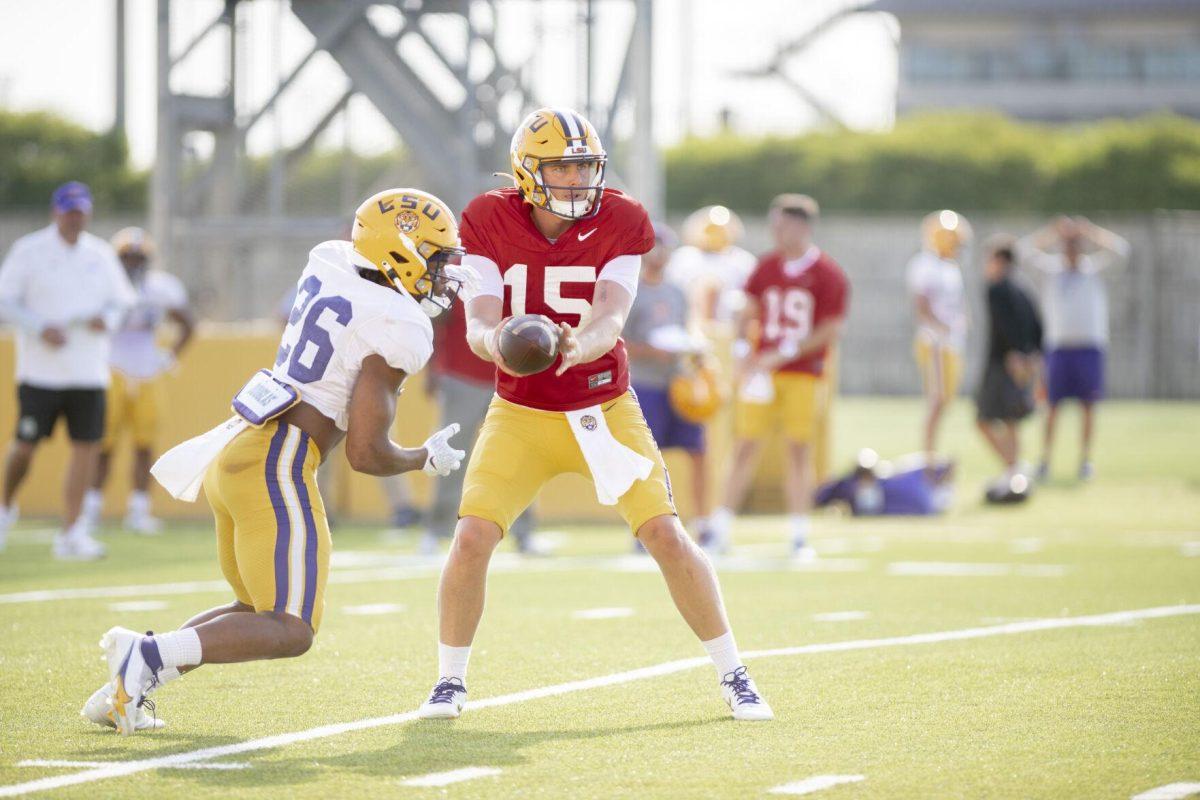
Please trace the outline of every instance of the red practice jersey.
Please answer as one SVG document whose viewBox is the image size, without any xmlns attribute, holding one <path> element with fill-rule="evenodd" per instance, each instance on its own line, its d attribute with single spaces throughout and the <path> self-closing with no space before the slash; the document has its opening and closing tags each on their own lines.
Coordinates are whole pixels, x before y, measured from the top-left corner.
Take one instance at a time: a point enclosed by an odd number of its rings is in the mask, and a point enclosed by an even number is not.
<svg viewBox="0 0 1200 800">
<path fill-rule="evenodd" d="M 440 319 L 434 322 L 434 345 L 431 369 L 438 373 L 452 376 L 461 380 L 483 384 L 493 384 L 495 368 L 491 363 L 480 358 L 471 350 L 466 338 L 466 317 L 463 302 L 455 302 L 450 310 L 444 313 L 445 319 Z"/>
<path fill-rule="evenodd" d="M 745 288 L 746 293 L 758 302 L 760 313 L 760 333 L 755 352 L 777 349 L 781 343 L 788 340 L 798 343 L 810 336 L 817 326 L 827 320 L 844 317 L 847 311 L 849 299 L 849 285 L 844 272 L 834 260 L 814 246 L 803 257 L 786 265 L 781 253 L 773 252 L 761 257 Z M 809 373 L 818 376 L 823 373 L 826 348 L 804 355 L 779 367 L 780 371 Z"/>
<path fill-rule="evenodd" d="M 503 315 L 543 314 L 555 322 L 578 326 L 583 315 L 590 310 L 597 280 L 602 279 L 605 265 L 621 255 L 642 255 L 654 247 L 654 233 L 647 214 L 641 205 L 617 190 L 605 189 L 597 215 L 573 224 L 553 244 L 536 228 L 531 217 L 531 208 L 514 188 L 494 190 L 476 197 L 463 212 L 459 235 L 468 255 L 486 258 L 497 266 L 503 285 Z M 628 359 L 622 339 L 614 348 L 594 361 L 572 367 L 561 376 L 554 375 L 559 361 L 543 372 L 520 378 L 495 370 L 496 392 L 505 400 L 531 408 L 559 411 L 583 408 L 615 398 L 628 390 Z"/>
</svg>

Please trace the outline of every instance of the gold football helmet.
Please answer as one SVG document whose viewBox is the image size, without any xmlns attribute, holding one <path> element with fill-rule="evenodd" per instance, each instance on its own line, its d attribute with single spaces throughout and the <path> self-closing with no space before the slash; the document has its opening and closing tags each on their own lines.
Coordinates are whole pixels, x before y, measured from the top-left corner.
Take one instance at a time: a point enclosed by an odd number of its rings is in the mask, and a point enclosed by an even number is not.
<svg viewBox="0 0 1200 800">
<path fill-rule="evenodd" d="M 709 253 L 719 253 L 736 244 L 744 234 L 744 228 L 737 214 L 724 206 L 714 205 L 700 208 L 687 217 L 683 227 L 685 243 Z"/>
<path fill-rule="evenodd" d="M 922 223 L 922 237 L 924 246 L 943 259 L 954 259 L 961 248 L 970 241 L 972 234 L 971 228 L 966 219 L 954 211 L 947 209 L 931 213 L 925 217 Z"/>
<path fill-rule="evenodd" d="M 140 256 L 146 260 L 153 259 L 156 250 L 154 242 L 144 229 L 132 226 L 121 229 L 114 234 L 110 243 L 119 257 L 134 256 Z"/>
<path fill-rule="evenodd" d="M 580 114 L 568 108 L 541 108 L 528 115 L 514 133 L 510 148 L 510 160 L 516 186 L 525 200 L 531 204 L 564 219 L 576 220 L 588 218 L 598 212 L 605 186 L 604 178 L 607 155 L 592 124 Z M 556 171 L 569 165 L 576 165 L 577 173 L 566 179 L 547 174 L 547 168 Z"/>
<path fill-rule="evenodd" d="M 711 359 L 696 357 L 688 360 L 683 369 L 671 379 L 668 388 L 668 399 L 673 410 L 685 421 L 697 424 L 706 423 L 719 411 L 725 401 L 719 375 Z"/>
<path fill-rule="evenodd" d="M 461 286 L 461 280 L 448 273 L 448 266 L 459 264 L 465 251 L 461 246 L 455 217 L 446 204 L 433 195 L 419 190 L 402 188 L 382 191 L 363 202 L 355 213 L 351 239 L 355 251 L 381 273 L 394 288 L 412 295 L 430 317 L 435 317 L 450 308 Z"/>
</svg>

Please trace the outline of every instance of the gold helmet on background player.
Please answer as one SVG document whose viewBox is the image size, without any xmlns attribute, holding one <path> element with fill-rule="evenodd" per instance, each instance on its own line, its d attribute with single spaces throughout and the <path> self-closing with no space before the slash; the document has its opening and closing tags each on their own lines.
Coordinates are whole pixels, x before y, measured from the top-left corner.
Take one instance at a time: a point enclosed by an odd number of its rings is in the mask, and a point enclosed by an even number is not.
<svg viewBox="0 0 1200 800">
<path fill-rule="evenodd" d="M 923 245 L 941 258 L 946 259 L 954 259 L 959 250 L 970 241 L 972 234 L 971 227 L 965 218 L 952 210 L 946 209 L 930 213 L 923 219 L 921 228 Z"/>
<path fill-rule="evenodd" d="M 701 207 L 686 218 L 683 228 L 684 243 L 710 253 L 722 252 L 735 244 L 744 235 L 744 228 L 738 215 L 726 207 L 719 205 Z"/>
<path fill-rule="evenodd" d="M 461 286 L 461 278 L 447 272 L 450 266 L 459 264 L 464 253 L 459 238 L 457 222 L 447 205 L 433 195 L 419 190 L 402 188 L 382 191 L 363 202 L 356 211 L 351 236 L 353 249 L 383 275 L 390 285 L 413 296 L 428 316 L 435 317 L 449 309 Z"/>
<path fill-rule="evenodd" d="M 117 231 L 111 239 L 111 244 L 119 258 L 140 256 L 143 260 L 150 260 L 154 257 L 156 250 L 153 240 L 145 230 L 139 227 L 131 226 Z"/>
<path fill-rule="evenodd" d="M 520 124 L 513 136 L 510 148 L 510 160 L 516 187 L 527 202 L 564 219 L 576 220 L 588 218 L 598 212 L 605 186 L 604 179 L 607 155 L 592 124 L 580 114 L 568 108 L 541 108 L 529 114 Z M 551 164 L 578 164 L 583 176 L 579 185 L 557 185 L 547 178 L 544 169 Z M 566 198 L 555 197 L 556 189 Z"/>
</svg>

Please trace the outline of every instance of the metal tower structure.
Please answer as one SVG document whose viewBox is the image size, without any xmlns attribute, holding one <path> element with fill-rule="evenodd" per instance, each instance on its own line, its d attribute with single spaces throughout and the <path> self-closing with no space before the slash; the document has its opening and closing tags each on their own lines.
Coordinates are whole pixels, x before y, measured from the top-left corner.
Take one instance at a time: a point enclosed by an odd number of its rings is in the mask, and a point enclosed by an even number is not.
<svg viewBox="0 0 1200 800">
<path fill-rule="evenodd" d="M 265 273 L 282 269 L 285 251 L 297 252 L 342 230 L 353 207 L 342 209 L 339 217 L 301 218 L 286 214 L 282 195 L 283 175 L 313 149 L 320 135 L 357 94 L 367 99 L 396 131 L 415 165 L 428 165 L 419 176 L 420 183 L 459 210 L 478 192 L 497 185 L 493 173 L 506 167 L 510 134 L 523 115 L 539 105 L 528 64 L 513 64 L 496 42 L 505 0 L 290 0 L 290 13 L 314 36 L 310 50 L 280 76 L 265 102 L 255 108 L 238 108 L 245 67 L 239 59 L 245 33 L 242 17 L 251 0 L 225 0 L 220 12 L 181 48 L 172 51 L 173 11 L 189 0 L 158 0 L 158 110 L 157 151 L 151 191 L 151 226 L 167 259 L 194 284 L 216 317 L 242 318 L 261 313 L 261 285 Z M 610 181 L 632 191 L 653 213 L 662 210 L 662 176 L 654 145 L 651 106 L 652 0 L 606 0 L 633 6 L 633 21 L 624 48 L 615 93 L 605 104 L 592 93 L 592 36 L 588 31 L 585 73 L 588 104 L 610 154 Z M 315 56 L 326 52 L 346 76 L 345 87 L 335 92 L 299 144 L 273 156 L 272 170 L 266 176 L 246 168 L 246 140 L 251 131 L 271 114 Z M 224 90 L 201 96 L 172 89 L 198 47 L 217 39 L 224 54 Z M 420 41 L 444 68 L 434 80 L 405 57 L 401 43 L 410 38 Z M 212 135 L 212 157 L 200 161 L 188 155 L 188 137 L 198 131 Z M 450 19 L 461 33 L 457 46 L 447 47 L 444 36 L 435 41 L 430 29 L 435 18 Z M 373 6 L 385 6 L 402 20 L 398 32 L 381 30 L 369 14 Z M 614 122 L 621 109 L 631 109 L 634 132 L 622 147 L 614 138 Z M 591 23 L 593 0 L 541 0 L 534 15 L 551 3 L 586 3 L 586 20 Z M 273 256 L 259 252 L 265 241 L 274 243 Z"/>
</svg>

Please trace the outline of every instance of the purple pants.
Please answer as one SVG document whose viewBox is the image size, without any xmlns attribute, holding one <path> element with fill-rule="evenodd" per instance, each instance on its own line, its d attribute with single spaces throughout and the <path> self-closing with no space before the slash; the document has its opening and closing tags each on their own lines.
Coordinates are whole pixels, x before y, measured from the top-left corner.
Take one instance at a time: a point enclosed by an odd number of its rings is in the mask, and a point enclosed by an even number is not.
<svg viewBox="0 0 1200 800">
<path fill-rule="evenodd" d="M 1104 369 L 1105 353 L 1098 347 L 1065 347 L 1051 350 L 1046 354 L 1047 392 L 1049 403 L 1054 406 L 1064 399 L 1074 398 L 1084 403 L 1093 403 L 1102 399 L 1104 394 Z"/>
<path fill-rule="evenodd" d="M 705 448 L 704 428 L 700 425 L 681 419 L 671 406 L 667 390 L 635 385 L 634 391 L 652 435 L 660 450 L 680 448 L 690 452 L 703 452 Z"/>
</svg>

